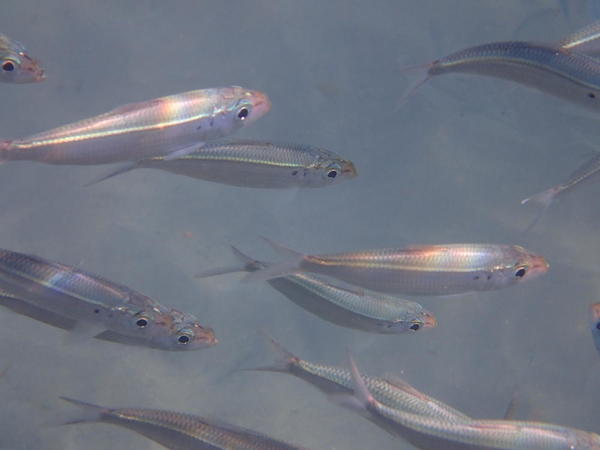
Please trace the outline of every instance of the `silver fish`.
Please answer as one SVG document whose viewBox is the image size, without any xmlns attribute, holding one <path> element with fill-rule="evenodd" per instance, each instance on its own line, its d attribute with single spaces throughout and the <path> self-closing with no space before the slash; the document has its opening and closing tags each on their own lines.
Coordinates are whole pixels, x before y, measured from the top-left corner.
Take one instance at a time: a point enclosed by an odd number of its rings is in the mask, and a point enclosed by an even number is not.
<svg viewBox="0 0 600 450">
<path fill-rule="evenodd" d="M 558 44 L 561 47 L 568 50 L 572 50 L 592 56 L 596 56 L 600 55 L 600 21 L 596 21 L 578 30 L 562 39 Z"/>
<path fill-rule="evenodd" d="M 370 393 L 369 389 L 352 359 L 351 368 L 354 385 L 355 399 L 359 406 L 378 418 L 395 423 L 404 428 L 408 428 L 423 435 L 439 439 L 452 444 L 462 444 L 480 449 L 541 450 L 600 450 L 600 435 L 568 427 L 538 422 L 495 420 L 450 421 L 443 418 L 435 418 L 407 412 L 401 409 L 392 408 L 380 402 Z M 445 446 L 439 448 L 449 448 Z"/>
<path fill-rule="evenodd" d="M 269 111 L 271 104 L 266 94 L 236 86 L 197 90 L 118 107 L 110 112 L 20 139 L 0 141 L 0 161 L 30 160 L 52 164 L 82 165 L 103 164 L 125 161 L 138 161 L 144 158 L 167 155 L 175 157 L 190 153 L 207 140 L 224 137 L 257 120 Z"/>
<path fill-rule="evenodd" d="M 425 328 L 435 327 L 437 323 L 435 316 L 416 302 L 400 299 L 386 295 L 366 292 L 348 287 L 343 287 L 329 282 L 317 276 L 306 274 L 296 274 L 268 280 L 269 284 L 299 306 L 317 316 L 339 326 L 384 334 L 394 334 L 415 331 Z M 233 246 L 232 251 L 243 264 L 238 266 L 207 271 L 197 275 L 197 278 L 239 271 L 252 272 L 266 268 L 269 264 L 249 257 Z"/>
<path fill-rule="evenodd" d="M 545 259 L 519 246 L 490 244 L 458 244 L 413 246 L 402 249 L 367 250 L 358 252 L 318 255 L 306 255 L 267 240 L 270 245 L 288 258 L 285 262 L 272 265 L 246 275 L 245 280 L 266 280 L 291 274 L 309 272 L 332 277 L 354 285 L 380 292 L 399 293 L 410 295 L 445 295 L 475 291 L 482 291 L 500 289 L 526 281 L 546 272 L 549 266 Z"/>
<path fill-rule="evenodd" d="M 237 141 L 225 143 L 213 143 L 205 144 L 196 151 L 187 155 L 171 159 L 160 157 L 147 158 L 138 162 L 133 166 L 126 167 L 101 178 L 98 182 L 137 168 L 158 169 L 185 176 L 234 186 L 257 188 L 315 188 L 327 186 L 355 177 L 357 173 L 353 163 L 328 150 L 301 145 L 285 144 L 277 144 L 261 141 Z"/>
<path fill-rule="evenodd" d="M 427 64 L 425 77 L 404 95 L 404 99 L 408 98 L 416 89 L 432 77 L 452 73 L 467 73 L 509 80 L 577 104 L 596 110 L 600 110 L 600 62 L 593 57 L 557 46 L 518 41 L 496 42 L 468 48 L 461 50 Z"/>
<path fill-rule="evenodd" d="M 0 283 L 6 303 L 7 296 L 27 303 L 33 307 L 28 310 L 30 317 L 45 317 L 44 311 L 49 312 L 47 322 L 65 328 L 77 327 L 80 333 L 100 337 L 113 337 L 127 343 L 127 337 L 131 337 L 134 344 L 167 350 L 195 350 L 217 344 L 213 330 L 202 326 L 194 316 L 174 309 L 164 307 L 155 300 L 126 287 L 79 269 L 33 256 L 0 249 Z"/>
<path fill-rule="evenodd" d="M 214 420 L 210 420 L 190 414 L 186 414 L 163 410 L 135 408 L 108 408 L 65 397 L 60 398 L 75 405 L 84 410 L 81 418 L 70 421 L 65 424 L 101 422 L 120 426 L 134 431 L 171 450 L 299 450 L 302 448 L 272 438 L 257 432 Z"/>
<path fill-rule="evenodd" d="M 44 71 L 39 62 L 29 56 L 28 52 L 22 44 L 16 41 L 12 40 L 4 34 L 0 34 L 0 81 L 11 83 L 31 83 L 43 81 L 45 78 Z"/>
<path fill-rule="evenodd" d="M 557 197 L 562 194 L 572 190 L 584 182 L 588 183 L 595 180 L 599 179 L 600 171 L 600 152 L 579 167 L 576 171 L 574 171 L 566 181 L 525 199 L 521 201 L 521 204 L 525 204 L 531 201 L 542 206 L 541 210 L 526 230 L 530 230 L 539 220 L 543 214 L 550 206 Z"/>
</svg>

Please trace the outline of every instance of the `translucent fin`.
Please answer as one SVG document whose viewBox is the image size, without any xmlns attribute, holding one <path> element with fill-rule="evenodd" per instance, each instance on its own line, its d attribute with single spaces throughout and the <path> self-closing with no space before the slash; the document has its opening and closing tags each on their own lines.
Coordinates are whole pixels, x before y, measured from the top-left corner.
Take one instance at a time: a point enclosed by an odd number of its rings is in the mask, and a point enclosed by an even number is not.
<svg viewBox="0 0 600 450">
<path fill-rule="evenodd" d="M 243 370 L 254 371 L 281 372 L 290 372 L 291 366 L 296 362 L 300 361 L 300 359 L 272 337 L 264 330 L 260 330 L 261 333 L 270 345 L 273 355 L 273 362 L 269 365 L 252 368 Z"/>
<path fill-rule="evenodd" d="M 274 241 L 264 236 L 259 236 L 277 252 L 282 256 L 291 259 L 304 258 L 305 255 L 300 252 L 296 251 Z"/>
<path fill-rule="evenodd" d="M 399 377 L 395 375 L 385 374 L 383 378 L 390 384 L 414 396 L 423 400 L 430 400 L 427 396 Z"/>
<path fill-rule="evenodd" d="M 364 409 L 367 409 L 369 405 L 375 402 L 375 400 L 369 391 L 364 380 L 361 375 L 357 366 L 350 353 L 348 351 L 348 359 L 351 370 L 352 377 L 354 389 L 354 394 L 357 401 L 361 404 Z"/>
<path fill-rule="evenodd" d="M 83 186 L 88 187 L 99 183 L 108 179 L 116 176 L 133 170 L 139 167 L 139 162 L 127 162 L 122 164 L 119 168 L 112 172 L 95 180 L 88 183 Z"/>
<path fill-rule="evenodd" d="M 77 406 L 82 409 L 82 414 L 77 418 L 72 419 L 68 420 L 62 422 L 62 425 L 101 421 L 102 415 L 103 413 L 107 412 L 107 409 L 103 407 L 89 403 L 84 402 L 70 398 L 61 396 L 59 398 Z"/>
<path fill-rule="evenodd" d="M 281 263 L 275 263 L 269 264 L 260 269 L 246 275 L 242 281 L 247 282 L 266 281 L 271 279 L 285 276 L 291 274 L 301 272 L 300 264 L 305 257 L 305 255 L 275 242 L 263 236 L 261 236 L 271 247 L 283 256 L 287 258 L 288 260 Z"/>
<path fill-rule="evenodd" d="M 73 327 L 65 336 L 65 343 L 72 345 L 76 345 L 89 340 L 101 334 L 108 330 L 100 324 L 93 324 L 89 322 L 80 321 L 76 321 Z"/>
<path fill-rule="evenodd" d="M 247 271 L 245 265 L 234 265 L 228 266 L 220 267 L 199 272 L 194 275 L 194 278 L 205 278 L 227 274 L 239 272 L 243 272 Z"/>
<path fill-rule="evenodd" d="M 186 156 L 198 150 L 205 145 L 202 141 L 192 146 L 179 149 L 163 157 L 165 161 L 169 161 Z"/>
<path fill-rule="evenodd" d="M 516 396 L 513 395 L 508 405 L 503 417 L 503 420 L 514 420 L 516 415 Z"/>
<path fill-rule="evenodd" d="M 235 265 L 211 269 L 197 273 L 194 277 L 197 278 L 203 278 L 226 274 L 240 272 L 252 272 L 261 269 L 265 264 L 248 256 L 232 245 L 231 248 L 234 254 L 243 264 L 239 265 Z"/>
<path fill-rule="evenodd" d="M 521 201 L 522 206 L 523 205 L 529 202 L 537 203 L 542 206 L 542 207 L 535 217 L 533 221 L 529 224 L 525 231 L 528 232 L 536 225 L 547 210 L 550 206 L 554 200 L 558 191 L 556 187 L 553 187 L 544 191 L 534 195 Z"/>
<path fill-rule="evenodd" d="M 429 75 L 428 70 L 432 67 L 433 63 L 428 63 L 421 65 L 417 66 L 413 66 L 402 69 L 400 73 L 414 70 L 418 70 L 420 69 L 425 70 L 425 74 L 418 80 L 408 88 L 398 101 L 396 106 L 396 110 L 400 108 L 410 97 L 412 97 L 419 88 L 431 79 L 431 75 Z"/>
</svg>

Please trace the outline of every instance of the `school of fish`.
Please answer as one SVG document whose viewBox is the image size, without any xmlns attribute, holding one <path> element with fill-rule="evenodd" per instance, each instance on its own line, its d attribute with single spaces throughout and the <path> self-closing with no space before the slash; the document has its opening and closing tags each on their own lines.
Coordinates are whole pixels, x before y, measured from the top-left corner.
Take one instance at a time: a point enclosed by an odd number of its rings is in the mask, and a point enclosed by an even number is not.
<svg viewBox="0 0 600 450">
<path fill-rule="evenodd" d="M 257 122 L 271 110 L 271 101 L 266 93 L 238 86 L 199 89 L 123 105 L 108 112 L 27 136 L 0 141 L 0 162 L 31 161 L 57 165 L 116 165 L 109 172 L 89 185 L 138 169 L 157 169 L 186 177 L 244 188 L 272 189 L 321 188 L 351 180 L 359 174 L 354 162 L 336 153 L 313 145 L 280 143 L 267 140 L 223 140 L 242 128 Z M 243 282 L 264 281 L 308 313 L 337 326 L 368 333 L 428 336 L 424 330 L 445 325 L 412 297 L 440 297 L 451 303 L 459 295 L 516 287 L 546 274 L 551 266 L 544 256 L 513 243 L 454 243 L 305 254 L 263 238 L 283 260 L 275 262 L 254 259 L 232 246 L 236 263 L 228 266 L 200 268 L 197 279 L 240 272 Z M 167 306 L 126 286 L 72 266 L 18 251 L 0 249 L 0 307 L 62 330 L 70 337 L 103 339 L 128 351 L 131 345 L 166 351 L 200 350 L 219 344 L 213 328 L 203 324 L 201 305 L 187 313 Z M 349 354 L 347 368 L 303 360 L 266 334 L 275 355 L 271 364 L 243 370 L 245 377 L 252 371 L 290 374 L 310 384 L 342 406 L 355 411 L 394 436 L 422 449 L 562 449 L 569 450 L 600 449 L 600 434 L 543 422 L 514 420 L 509 414 L 498 420 L 479 419 L 426 394 L 395 375 L 363 376 Z M 443 74 L 472 74 L 511 81 L 587 108 L 600 111 L 600 31 L 600 21 L 579 30 L 557 42 L 539 43 L 524 41 L 491 42 L 459 50 L 423 66 L 425 76 L 405 95 L 404 100 L 426 81 Z M 219 420 L 168 410 L 122 407 L 105 407 L 64 396 L 60 397 L 80 411 L 67 424 L 103 422 L 126 428 L 169 449 L 299 449 L 304 448 Z M 41 82 L 47 77 L 44 68 L 21 44 L 0 33 L 0 82 L 19 84 Z M 561 183 L 521 201 L 542 206 L 528 230 L 532 229 L 556 198 L 600 177 L 600 156 L 596 154 Z M 600 354 L 600 302 L 590 305 L 590 329 L 594 345 Z"/>
</svg>

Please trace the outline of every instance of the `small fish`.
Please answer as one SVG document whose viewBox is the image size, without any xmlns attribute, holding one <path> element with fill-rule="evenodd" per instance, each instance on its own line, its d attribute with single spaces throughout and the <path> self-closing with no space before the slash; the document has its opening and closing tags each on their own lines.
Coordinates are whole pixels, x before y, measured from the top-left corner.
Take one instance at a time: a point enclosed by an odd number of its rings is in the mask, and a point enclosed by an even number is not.
<svg viewBox="0 0 600 450">
<path fill-rule="evenodd" d="M 307 274 L 297 274 L 274 279 L 267 281 L 273 288 L 282 293 L 293 302 L 304 309 L 321 318 L 339 326 L 384 334 L 392 334 L 409 332 L 427 328 L 435 327 L 437 323 L 435 316 L 424 308 L 418 303 L 385 295 L 370 293 L 333 284 L 319 277 Z M 195 275 L 199 278 L 226 273 L 243 271 L 252 272 L 268 267 L 269 263 L 262 262 L 249 257 L 236 248 L 232 246 L 233 253 L 241 260 L 242 265 L 229 268 L 218 269 Z"/>
<path fill-rule="evenodd" d="M 206 141 L 224 137 L 257 120 L 270 110 L 271 103 L 265 94 L 235 86 L 198 90 L 122 106 L 103 114 L 20 139 L 0 141 L 0 161 L 30 160 L 51 164 L 82 165 L 103 164 L 127 161 L 138 161 L 145 158 L 157 156 L 179 157 L 193 151 Z"/>
<path fill-rule="evenodd" d="M 596 110 L 600 110 L 600 61 L 590 56 L 557 46 L 518 41 L 496 42 L 463 49 L 427 64 L 425 77 L 406 93 L 403 99 L 408 98 L 417 88 L 434 76 L 452 73 L 467 73 L 509 80 L 580 105 Z"/>
<path fill-rule="evenodd" d="M 332 277 L 354 285 L 380 292 L 414 295 L 446 295 L 476 291 L 484 291 L 504 288 L 533 278 L 546 272 L 549 266 L 544 258 L 516 245 L 477 244 L 458 244 L 413 246 L 402 249 L 367 250 L 359 252 L 315 255 L 305 255 L 267 240 L 270 245 L 289 259 L 282 263 L 274 264 L 246 275 L 246 280 L 266 280 L 291 274 L 309 272 Z"/>
<path fill-rule="evenodd" d="M 530 230 L 539 220 L 544 213 L 558 196 L 577 187 L 583 182 L 590 182 L 598 179 L 600 174 L 600 152 L 583 164 L 574 172 L 570 176 L 565 182 L 561 183 L 521 201 L 521 204 L 525 204 L 531 201 L 532 202 L 540 204 L 542 208 L 534 220 L 526 230 Z"/>
<path fill-rule="evenodd" d="M 193 315 L 165 307 L 153 299 L 126 287 L 73 267 L 49 261 L 38 257 L 0 249 L 0 285 L 4 299 L 0 302 L 10 308 L 41 321 L 85 335 L 128 343 L 126 338 L 131 336 L 131 343 L 166 350 L 196 350 L 217 344 L 213 329 L 202 327 Z M 21 301 L 31 305 L 29 309 L 19 306 L 15 301 Z"/>
<path fill-rule="evenodd" d="M 558 44 L 561 47 L 568 50 L 572 50 L 592 56 L 596 56 L 600 55 L 600 21 L 596 21 L 582 28 L 562 39 Z"/>
<path fill-rule="evenodd" d="M 198 416 L 162 410 L 135 408 L 108 408 L 65 397 L 60 398 L 77 406 L 83 410 L 82 416 L 65 424 L 72 424 L 98 422 L 108 423 L 132 430 L 171 450 L 215 450 L 219 449 L 230 450 L 298 450 L 302 448 L 272 438 L 251 430 L 220 422 L 213 419 L 209 420 Z"/>
<path fill-rule="evenodd" d="M 352 376 L 349 370 L 339 367 L 315 363 L 301 359 L 286 349 L 272 338 L 264 333 L 275 355 L 273 364 L 248 370 L 286 373 L 293 375 L 309 383 L 328 395 L 335 395 L 352 392 L 353 387 Z M 442 417 L 450 421 L 460 421 L 471 420 L 468 416 L 440 401 L 426 395 L 398 377 L 390 376 L 381 378 L 365 376 L 365 381 L 377 400 L 391 407 L 401 409 L 428 417 Z"/>
<path fill-rule="evenodd" d="M 12 83 L 30 83 L 43 81 L 45 78 L 44 71 L 38 62 L 29 56 L 24 46 L 18 42 L 10 39 L 7 35 L 0 34 L 0 81 Z"/>
<path fill-rule="evenodd" d="M 599 354 L 600 352 L 600 303 L 595 303 L 590 306 L 591 314 L 591 331 L 595 347 Z"/>
<path fill-rule="evenodd" d="M 235 186 L 257 188 L 314 188 L 326 186 L 355 177 L 357 173 L 353 163 L 327 150 L 301 145 L 277 144 L 259 141 L 237 141 L 225 143 L 206 144 L 193 153 L 176 158 L 155 157 L 142 160 L 132 167 L 127 167 L 101 178 L 98 182 L 136 168 L 145 168 L 158 169 L 194 178 Z"/>
<path fill-rule="evenodd" d="M 366 382 L 359 372 L 354 361 L 350 358 L 352 376 L 355 396 L 354 400 L 355 406 L 367 411 L 378 419 L 396 423 L 404 429 L 408 428 L 422 435 L 440 439 L 451 445 L 436 447 L 445 449 L 456 444 L 465 444 L 480 449 L 549 450 L 600 450 L 600 435 L 568 427 L 538 422 L 495 420 L 450 421 L 444 418 L 425 416 L 390 407 L 378 401 L 370 391 Z"/>
</svg>

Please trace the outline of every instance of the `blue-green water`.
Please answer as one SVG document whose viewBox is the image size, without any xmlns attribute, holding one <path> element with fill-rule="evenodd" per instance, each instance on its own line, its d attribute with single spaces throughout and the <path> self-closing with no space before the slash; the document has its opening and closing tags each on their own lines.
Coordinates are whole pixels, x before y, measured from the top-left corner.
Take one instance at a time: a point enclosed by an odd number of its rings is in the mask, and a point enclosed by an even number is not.
<svg viewBox="0 0 600 450">
<path fill-rule="evenodd" d="M 0 165 L 0 246 L 78 266 L 141 291 L 168 305 L 196 314 L 202 323 L 214 327 L 220 344 L 208 350 L 174 354 L 90 340 L 74 344 L 63 332 L 4 310 L 0 311 L 0 366 L 9 368 L 0 382 L 0 447 L 4 449 L 159 449 L 157 445 L 134 433 L 107 425 L 53 426 L 56 417 L 74 410 L 56 397 L 65 395 L 106 405 L 162 408 L 215 417 L 314 449 L 393 449 L 413 447 L 336 405 L 302 381 L 279 374 L 231 373 L 237 369 L 267 363 L 271 355 L 258 330 L 262 327 L 304 358 L 342 365 L 348 347 L 366 373 L 397 373 L 420 389 L 477 418 L 501 418 L 510 399 L 516 394 L 518 416 L 600 432 L 598 399 L 600 363 L 589 332 L 589 304 L 598 300 L 600 261 L 598 186 L 586 186 L 554 205 L 531 234 L 522 233 L 536 209 L 520 206 L 521 199 L 561 181 L 587 157 L 600 136 L 597 115 L 523 87 L 491 78 L 451 76 L 434 79 L 399 106 L 399 98 L 419 76 L 400 68 L 423 63 L 464 47 L 497 40 L 526 39 L 551 42 L 595 19 L 594 2 L 580 1 L 308 1 L 177 1 L 3 0 L 1 31 L 25 43 L 31 54 L 42 60 L 48 79 L 37 85 L 1 85 L 0 137 L 20 137 L 103 112 L 121 104 L 194 89 L 237 84 L 266 92 L 274 103 L 270 113 L 237 136 L 312 144 L 328 148 L 356 162 L 359 178 L 329 188 L 294 192 L 240 189 L 143 169 L 85 189 L 83 185 L 108 171 L 106 167 L 59 167 L 26 162 Z M 439 318 L 438 328 L 409 335 L 379 336 L 338 328 L 304 312 L 266 284 L 242 284 L 235 275 L 203 280 L 192 278 L 199 270 L 234 262 L 228 246 L 231 242 L 260 257 L 273 256 L 257 236 L 264 235 L 303 251 L 327 252 L 401 246 L 410 243 L 488 242 L 520 244 L 548 258 L 552 268 L 545 276 L 511 289 L 420 301 Z"/>
</svg>

